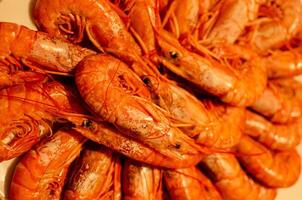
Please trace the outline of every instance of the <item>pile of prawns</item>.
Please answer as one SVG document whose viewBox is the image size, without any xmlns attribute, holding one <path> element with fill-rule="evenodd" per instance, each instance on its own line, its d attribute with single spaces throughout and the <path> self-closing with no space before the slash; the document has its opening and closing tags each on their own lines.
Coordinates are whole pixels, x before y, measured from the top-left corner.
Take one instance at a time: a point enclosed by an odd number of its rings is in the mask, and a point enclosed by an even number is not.
<svg viewBox="0 0 302 200">
<path fill-rule="evenodd" d="M 32 15 L 39 31 L 35 31 L 14 23 L 0 22 L 0 111 L 2 117 L 0 121 L 0 162 L 20 156 L 6 196 L 11 200 L 80 199 L 200 200 L 267 200 L 274 199 L 278 188 L 290 187 L 300 176 L 300 157 L 296 150 L 302 134 L 302 84 L 294 79 L 302 72 L 302 1 L 297 0 L 97 0 L 37 0 L 33 6 Z"/>
</svg>

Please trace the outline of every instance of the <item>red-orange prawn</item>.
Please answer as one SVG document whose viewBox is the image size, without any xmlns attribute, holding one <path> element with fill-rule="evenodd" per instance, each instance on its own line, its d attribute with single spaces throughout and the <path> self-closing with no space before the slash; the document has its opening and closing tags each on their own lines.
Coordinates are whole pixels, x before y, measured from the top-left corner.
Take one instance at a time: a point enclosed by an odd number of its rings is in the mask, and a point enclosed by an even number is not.
<svg viewBox="0 0 302 200">
<path fill-rule="evenodd" d="M 123 166 L 123 188 L 124 200 L 163 200 L 162 179 L 162 173 L 160 169 L 149 166 L 134 162 L 130 160 L 126 160 L 125 164 Z"/>
<path fill-rule="evenodd" d="M 153 102 L 169 112 L 175 122 L 181 124 L 179 127 L 184 133 L 195 139 L 195 142 L 203 146 L 222 149 L 230 148 L 239 142 L 243 128 L 245 113 L 243 108 L 234 107 L 208 99 L 200 100 L 184 89 L 171 82 L 163 81 L 159 80 L 157 86 L 148 85 L 153 98 Z"/>
<path fill-rule="evenodd" d="M 34 72 L 29 71 L 13 70 L 9 69 L 7 66 L 1 65 L 0 66 L 0 89 L 11 86 L 17 84 L 28 82 L 32 82 L 41 81 L 46 78 L 45 75 Z"/>
<path fill-rule="evenodd" d="M 202 162 L 203 169 L 210 175 L 210 178 L 224 199 L 233 200 L 243 200 L 241 199 L 250 200 L 271 200 L 275 199 L 276 194 L 276 190 L 265 187 L 255 182 L 242 170 L 240 165 L 234 155 L 223 153 L 217 154 L 212 154 L 206 157 Z"/>
<path fill-rule="evenodd" d="M 271 48 L 279 48 L 289 40 L 296 34 L 301 30 L 302 17 L 302 2 L 299 0 L 273 0 L 266 0 L 261 3 L 258 14 L 259 17 L 255 22 L 253 26 L 255 29 L 248 34 L 249 42 L 256 50 L 261 52 L 265 52 Z"/>
<path fill-rule="evenodd" d="M 262 115 L 270 120 L 270 121 L 278 123 L 285 123 L 292 122 L 301 117 L 302 112 L 301 108 L 301 104 L 295 96 L 296 95 L 290 87 L 283 86 L 279 84 L 275 81 L 269 81 L 265 90 L 263 94 L 251 105 L 251 109 Z"/>
<path fill-rule="evenodd" d="M 74 200 L 83 199 L 108 199 L 117 200 L 121 199 L 121 164 L 119 158 L 119 156 L 115 154 L 110 150 L 92 143 L 88 143 L 85 148 L 81 154 L 79 159 L 75 162 L 71 171 L 69 180 L 66 184 L 64 194 L 64 199 L 69 200 L 76 199 Z"/>
<path fill-rule="evenodd" d="M 231 44 L 235 42 L 243 31 L 246 26 L 250 21 L 255 19 L 257 15 L 259 4 L 256 0 L 224 0 L 219 3 L 211 12 L 218 12 L 218 16 L 211 28 L 205 32 L 207 34 L 198 39 L 204 40 L 211 41 L 223 41 Z M 218 11 L 217 10 L 218 7 Z"/>
<path fill-rule="evenodd" d="M 46 138 L 40 143 L 24 155 L 16 167 L 10 188 L 9 199 L 24 200 L 37 200 L 44 199 L 57 200 L 61 199 L 61 193 L 63 189 L 68 168 L 71 163 L 80 152 L 82 148 L 82 144 L 87 140 L 84 137 L 72 130 L 60 130 L 50 138 Z"/>
<path fill-rule="evenodd" d="M 274 51 L 269 55 L 268 56 L 263 58 L 268 72 L 268 77 L 271 78 L 279 78 L 290 77 L 301 74 L 302 72 L 302 50 L 301 46 L 290 50 L 284 51 L 282 51 L 278 50 Z"/>
<path fill-rule="evenodd" d="M 155 148 L 150 147 L 122 133 L 110 124 L 102 123 L 97 123 L 93 121 L 89 120 L 85 120 L 81 126 L 76 126 L 75 130 L 79 131 L 80 133 L 91 140 L 103 145 L 115 151 L 133 159 L 137 161 L 155 166 L 169 168 L 181 168 L 185 166 L 193 166 L 200 161 L 201 157 L 199 156 L 192 157 L 191 155 L 185 155 L 181 158 L 176 158 L 169 156 L 167 156 L 160 152 Z"/>
<path fill-rule="evenodd" d="M 1 140 L 0 151 L 0 161 L 6 160 L 18 156 L 24 152 L 28 151 L 34 144 L 38 142 L 40 138 L 51 131 L 52 124 L 56 121 L 61 121 L 65 114 L 61 111 L 70 112 L 83 112 L 81 107 L 77 105 L 76 101 L 71 102 L 70 100 L 72 95 L 66 87 L 57 82 L 36 82 L 34 83 L 29 83 L 21 84 L 9 87 L 0 91 L 0 111 L 2 114 L 2 119 L 0 123 L 0 136 Z"/>
<path fill-rule="evenodd" d="M 193 167 L 189 168 L 170 170 L 164 170 L 164 178 L 165 184 L 169 193 L 170 198 L 174 200 L 193 200 L 197 199 L 204 200 L 221 200 L 222 198 L 219 193 L 215 187 L 208 178 L 204 175 L 202 173 L 197 167 Z"/>
<path fill-rule="evenodd" d="M 247 114 L 245 123 L 245 127 L 243 131 L 246 134 L 254 138 L 258 141 L 263 144 L 267 147 L 271 149 L 278 150 L 286 150 L 294 148 L 299 144 L 301 139 L 302 133 L 302 127 L 301 120 L 296 121 L 289 124 L 274 124 L 257 114 L 247 110 Z"/>
<path fill-rule="evenodd" d="M 80 61 L 85 57 L 89 55 L 96 54 L 91 50 L 83 48 L 60 39 L 55 38 L 45 33 L 31 30 L 23 26 L 12 23 L 4 22 L 0 22 L 0 66 L 6 66 L 10 69 L 13 66 L 18 69 L 24 65 L 32 69 L 43 72 L 49 70 L 59 72 L 71 72 Z"/>
<path fill-rule="evenodd" d="M 52 35 L 64 37 L 75 43 L 81 42 L 86 34 L 91 42 L 101 51 L 109 51 L 122 58 L 128 60 L 133 60 L 133 58 L 141 54 L 140 48 L 127 30 L 125 25 L 119 16 L 110 5 L 108 0 L 84 0 L 86 1 L 78 0 L 38 0 L 35 5 L 33 12 L 34 18 L 37 25 L 40 29 Z"/>
<path fill-rule="evenodd" d="M 189 51 L 185 48 L 174 38 L 170 34 L 163 30 L 157 30 L 157 40 L 160 47 L 161 55 L 158 59 L 165 67 L 178 76 L 184 79 L 200 90 L 220 98 L 224 102 L 234 105 L 241 106 L 247 106 L 252 104 L 264 91 L 266 84 L 266 69 L 262 60 L 255 54 L 245 48 L 233 45 L 225 45 L 219 49 L 223 53 L 220 62 L 210 57 L 205 58 L 196 53 Z M 230 57 L 230 62 L 221 62 L 229 60 L 225 52 L 232 55 Z M 254 86 L 256 82 L 257 87 Z"/>
<path fill-rule="evenodd" d="M 271 151 L 259 143 L 247 136 L 243 136 L 240 143 L 235 147 L 239 154 L 238 158 L 245 167 L 247 171 L 255 177 L 259 181 L 263 184 L 269 187 L 288 187 L 294 184 L 298 180 L 300 173 L 301 164 L 300 157 L 298 153 L 295 149 L 291 149 L 287 151 Z"/>
</svg>

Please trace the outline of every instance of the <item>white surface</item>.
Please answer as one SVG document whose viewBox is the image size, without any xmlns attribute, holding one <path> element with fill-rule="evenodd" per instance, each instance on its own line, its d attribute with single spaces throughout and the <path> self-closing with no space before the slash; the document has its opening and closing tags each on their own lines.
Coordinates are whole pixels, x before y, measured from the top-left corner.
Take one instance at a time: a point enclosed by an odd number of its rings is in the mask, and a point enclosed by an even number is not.
<svg viewBox="0 0 302 200">
<path fill-rule="evenodd" d="M 31 7 L 35 0 L 0 0 L 0 21 L 13 22 L 24 25 L 30 28 L 35 28 L 31 20 L 30 13 Z M 296 184 L 290 188 L 279 190 L 277 200 L 302 200 L 302 177 Z M 13 167 L 15 162 L 11 161 L 8 161 L 0 163 L 0 196 L 3 195 L 4 190 L 8 188 L 9 179 L 13 171 Z M 299 151 L 302 156 L 302 147 L 300 144 Z"/>
<path fill-rule="evenodd" d="M 30 14 L 31 6 L 34 4 L 35 0 L 0 0 L 0 21 L 3 22 L 14 22 L 20 24 L 25 25 L 30 28 L 34 28 L 35 30 L 35 26 L 31 20 Z"/>
</svg>

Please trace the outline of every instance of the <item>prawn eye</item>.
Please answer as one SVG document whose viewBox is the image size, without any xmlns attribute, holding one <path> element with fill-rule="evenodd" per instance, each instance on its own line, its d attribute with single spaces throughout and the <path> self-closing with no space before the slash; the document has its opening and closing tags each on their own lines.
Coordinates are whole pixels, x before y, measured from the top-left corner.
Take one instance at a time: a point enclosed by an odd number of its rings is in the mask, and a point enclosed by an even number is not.
<svg viewBox="0 0 302 200">
<path fill-rule="evenodd" d="M 93 123 L 91 120 L 85 120 L 82 122 L 82 126 L 88 128 L 92 127 Z"/>
<path fill-rule="evenodd" d="M 149 76 L 143 76 L 142 79 L 146 86 L 150 88 L 152 88 L 153 82 Z"/>
<path fill-rule="evenodd" d="M 169 51 L 169 54 L 172 59 L 176 59 L 178 57 L 178 53 L 174 51 Z"/>
<path fill-rule="evenodd" d="M 151 79 L 150 81 L 149 77 L 143 77 L 143 81 L 146 85 L 150 85 L 151 83 Z"/>
<path fill-rule="evenodd" d="M 182 144 L 176 143 L 175 146 L 176 149 L 180 149 L 181 145 Z"/>
</svg>

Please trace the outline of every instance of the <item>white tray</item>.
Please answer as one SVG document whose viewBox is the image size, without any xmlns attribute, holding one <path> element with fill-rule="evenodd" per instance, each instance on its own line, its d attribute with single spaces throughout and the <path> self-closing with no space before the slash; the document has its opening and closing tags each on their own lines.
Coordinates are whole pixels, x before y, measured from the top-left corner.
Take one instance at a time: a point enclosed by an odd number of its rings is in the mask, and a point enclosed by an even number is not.
<svg viewBox="0 0 302 200">
<path fill-rule="evenodd" d="M 34 25 L 31 20 L 30 13 L 31 8 L 35 1 L 36 0 L 0 0 L 0 21 L 14 22 L 20 24 L 21 24 L 33 29 L 36 29 Z M 9 185 L 10 179 L 14 169 L 14 165 L 17 161 L 12 160 L 0 163 L 0 195 L 4 196 L 6 193 Z M 280 189 L 278 193 L 277 200 L 302 200 L 302 178 L 300 178 L 298 182 L 293 186 L 287 189 Z M 299 151 L 302 156 L 302 147 L 300 144 Z"/>
</svg>

